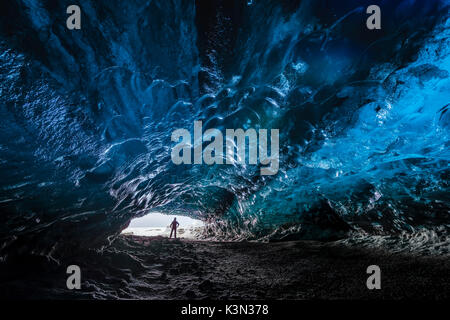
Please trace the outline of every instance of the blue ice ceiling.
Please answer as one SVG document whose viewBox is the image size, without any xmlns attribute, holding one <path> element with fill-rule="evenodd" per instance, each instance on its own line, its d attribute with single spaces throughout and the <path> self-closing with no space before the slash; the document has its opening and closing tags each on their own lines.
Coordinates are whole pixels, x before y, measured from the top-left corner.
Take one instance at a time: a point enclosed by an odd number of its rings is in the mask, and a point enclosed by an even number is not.
<svg viewBox="0 0 450 320">
<path fill-rule="evenodd" d="M 65 10 L 70 1 L 11 1 L 0 3 L 0 235 L 4 250 L 16 248 L 46 252 L 68 243 L 86 246 L 116 234 L 134 217 L 154 211 L 193 216 L 210 222 L 209 234 L 240 238 L 257 238 L 270 235 L 284 227 L 304 238 L 323 238 L 352 229 L 376 233 L 388 233 L 419 228 L 449 228 L 449 219 L 450 31 L 448 1 L 251 1 L 77 1 L 82 10 L 82 30 L 67 30 Z M 194 120 L 203 120 L 203 128 L 280 128 L 280 170 L 276 176 L 261 176 L 255 165 L 174 165 L 170 160 L 171 134 L 177 128 L 192 128 Z M 375 3 L 382 9 L 382 30 L 367 30 L 367 6 Z"/>
</svg>

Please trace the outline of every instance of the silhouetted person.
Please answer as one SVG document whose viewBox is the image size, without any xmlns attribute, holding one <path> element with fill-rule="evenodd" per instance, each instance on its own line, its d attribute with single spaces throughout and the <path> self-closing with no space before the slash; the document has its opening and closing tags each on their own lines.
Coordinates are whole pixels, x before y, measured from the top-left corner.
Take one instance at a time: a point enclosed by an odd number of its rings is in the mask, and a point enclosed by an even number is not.
<svg viewBox="0 0 450 320">
<path fill-rule="evenodd" d="M 176 240 L 176 230 L 179 225 L 179 224 L 176 219 L 175 217 L 174 219 L 170 225 L 171 229 L 170 237 L 169 238 L 173 237 L 172 236 L 172 233 L 174 233 L 174 237 Z"/>
</svg>

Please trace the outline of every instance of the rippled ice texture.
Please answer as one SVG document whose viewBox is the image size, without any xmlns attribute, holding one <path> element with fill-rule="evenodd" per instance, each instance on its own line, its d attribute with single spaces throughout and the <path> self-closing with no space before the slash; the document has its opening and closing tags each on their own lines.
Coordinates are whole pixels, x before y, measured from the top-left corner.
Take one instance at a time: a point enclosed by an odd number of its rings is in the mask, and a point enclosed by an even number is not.
<svg viewBox="0 0 450 320">
<path fill-rule="evenodd" d="M 153 211 L 193 216 L 207 222 L 206 236 L 235 238 L 331 238 L 353 229 L 374 234 L 387 234 L 439 227 L 446 233 L 449 226 L 449 182 L 450 69 L 448 1 L 379 1 L 382 11 L 382 30 L 370 31 L 365 28 L 365 8 L 374 1 L 253 1 L 79 1 L 83 14 L 81 31 L 66 30 L 64 13 L 69 1 L 26 1 L 12 0 L 1 3 L 0 42 L 0 232 L 3 254 L 10 249 L 24 248 L 31 252 L 50 253 L 69 244 L 87 246 L 118 234 L 132 218 Z M 276 176 L 260 176 L 258 167 L 251 165 L 175 165 L 170 161 L 171 134 L 177 127 L 192 130 L 193 120 L 203 120 L 203 130 L 210 128 L 280 128 L 280 170 Z"/>
</svg>

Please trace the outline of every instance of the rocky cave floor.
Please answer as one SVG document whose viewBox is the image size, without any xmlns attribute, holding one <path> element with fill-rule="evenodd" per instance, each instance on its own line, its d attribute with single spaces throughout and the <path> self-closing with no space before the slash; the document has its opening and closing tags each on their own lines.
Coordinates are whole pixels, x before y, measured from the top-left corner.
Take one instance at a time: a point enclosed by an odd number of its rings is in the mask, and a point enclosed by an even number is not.
<svg viewBox="0 0 450 320">
<path fill-rule="evenodd" d="M 21 264 L 7 270 L 3 267 L 0 283 L 0 297 L 42 299 L 405 299 L 439 299 L 450 298 L 450 260 L 442 256 L 429 257 L 389 253 L 385 251 L 344 246 L 335 242 L 297 241 L 267 243 L 255 242 L 216 242 L 156 237 L 120 236 L 109 248 L 100 253 L 93 251 L 82 257 L 71 258 L 70 263 L 79 265 L 82 273 L 82 290 L 67 290 L 66 285 L 66 266 L 62 263 L 56 266 L 51 263 L 32 262 L 36 265 L 30 269 L 30 264 Z M 381 268 L 381 290 L 367 290 L 366 281 L 369 276 L 366 272 L 367 267 L 374 264 Z"/>
</svg>

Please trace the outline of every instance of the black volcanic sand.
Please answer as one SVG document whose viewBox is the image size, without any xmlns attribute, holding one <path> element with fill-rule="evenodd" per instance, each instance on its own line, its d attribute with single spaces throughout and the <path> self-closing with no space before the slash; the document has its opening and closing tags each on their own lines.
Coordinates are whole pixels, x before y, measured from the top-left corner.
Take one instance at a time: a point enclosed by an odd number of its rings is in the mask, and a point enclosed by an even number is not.
<svg viewBox="0 0 450 320">
<path fill-rule="evenodd" d="M 49 263 L 31 269 L 22 267 L 9 268 L 9 275 L 0 279 L 0 297 L 13 298 L 17 297 L 42 299 L 49 298 L 114 299 L 118 298 L 135 299 L 297 299 L 394 299 L 414 298 L 439 299 L 449 298 L 450 270 L 449 258 L 442 257 L 421 257 L 345 246 L 341 244 L 310 241 L 296 241 L 271 243 L 249 242 L 214 242 L 171 239 L 156 237 L 120 236 L 109 248 L 100 253 L 92 251 L 82 257 L 72 258 L 70 264 L 78 264 L 82 271 L 82 290 L 72 291 L 66 289 L 66 265 L 53 266 Z M 366 286 L 366 268 L 373 264 L 380 266 L 382 274 L 382 290 L 368 290 Z"/>
</svg>

